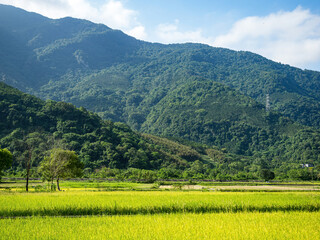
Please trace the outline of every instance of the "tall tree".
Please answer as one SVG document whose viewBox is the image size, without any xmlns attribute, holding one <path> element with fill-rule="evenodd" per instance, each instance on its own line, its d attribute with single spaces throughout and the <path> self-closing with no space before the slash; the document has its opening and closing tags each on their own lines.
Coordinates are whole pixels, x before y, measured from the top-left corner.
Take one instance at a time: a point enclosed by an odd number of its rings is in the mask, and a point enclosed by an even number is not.
<svg viewBox="0 0 320 240">
<path fill-rule="evenodd" d="M 82 174 L 83 164 L 80 162 L 78 157 L 74 151 L 65 150 L 60 148 L 55 148 L 50 151 L 50 156 L 45 157 L 45 159 L 40 163 L 40 167 L 39 169 L 44 179 L 53 182 L 55 178 L 57 182 L 57 187 L 59 191 L 61 190 L 59 184 L 59 180 L 63 178 L 70 177 L 80 177 Z"/>
<path fill-rule="evenodd" d="M 2 171 L 10 167 L 12 163 L 12 155 L 10 151 L 6 149 L 1 149 L 0 147 L 0 181 L 1 179 Z"/>
<path fill-rule="evenodd" d="M 42 134 L 40 129 L 33 129 L 36 131 L 31 133 L 27 134 L 23 131 L 21 133 L 20 139 L 16 139 L 14 142 L 14 147 L 16 151 L 15 155 L 17 155 L 16 158 L 24 165 L 26 172 L 25 176 L 26 178 L 26 190 L 28 193 L 29 187 L 29 179 L 31 175 L 32 166 L 35 162 L 37 163 L 43 154 L 44 153 L 48 150 L 48 146 L 50 146 L 50 145 L 49 141 L 45 135 L 46 134 Z M 42 144 L 47 141 L 48 141 L 47 144 Z"/>
</svg>

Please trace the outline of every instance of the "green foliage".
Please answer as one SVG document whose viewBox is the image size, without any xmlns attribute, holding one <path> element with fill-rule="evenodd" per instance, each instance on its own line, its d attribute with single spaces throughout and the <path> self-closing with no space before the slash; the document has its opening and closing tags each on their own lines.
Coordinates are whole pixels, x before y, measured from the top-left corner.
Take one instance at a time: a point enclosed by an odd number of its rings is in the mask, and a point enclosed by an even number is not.
<svg viewBox="0 0 320 240">
<path fill-rule="evenodd" d="M 0 122 L 1 128 L 0 143 L 12 151 L 14 156 L 13 166 L 16 170 L 25 168 L 25 159 L 31 150 L 32 156 L 31 162 L 33 166 L 38 166 L 40 162 L 45 156 L 47 151 L 53 148 L 66 148 L 76 152 L 86 168 L 93 170 L 105 167 L 123 169 L 127 168 L 158 169 L 162 166 L 166 166 L 173 165 L 178 168 L 182 167 L 186 167 L 186 161 L 176 155 L 179 153 L 168 154 L 165 148 L 159 146 L 146 137 L 134 132 L 126 125 L 122 123 L 114 123 L 110 121 L 104 121 L 98 116 L 90 112 L 83 108 L 77 108 L 70 104 L 62 102 L 48 101 L 44 102 L 39 99 L 32 97 L 2 83 L 0 83 L 0 110 L 3 114 Z M 192 156 L 199 153 L 190 150 L 181 155 L 186 159 L 192 159 Z M 16 106 L 16 109 L 10 109 L 10 106 Z M 28 120 L 32 117 L 32 121 Z"/>
<path fill-rule="evenodd" d="M 45 102 L 0 83 L 0 90 L 2 118 L 0 124 L 3 128 L 1 132 L 0 144 L 10 150 L 13 154 L 13 168 L 8 171 L 20 176 L 25 176 L 26 159 L 31 155 L 30 166 L 37 167 L 51 148 L 65 148 L 76 152 L 89 175 L 95 170 L 104 168 L 112 169 L 137 169 L 154 170 L 148 180 L 173 178 L 230 180 L 265 179 L 259 172 L 263 169 L 268 169 L 275 173 L 275 177 L 281 179 L 291 178 L 308 180 L 317 177 L 318 169 L 312 175 L 308 173 L 299 178 L 288 174 L 290 169 L 300 169 L 300 164 L 307 163 L 319 164 L 319 149 L 318 145 L 320 138 L 319 132 L 296 124 L 276 113 L 266 113 L 261 106 L 249 98 L 239 95 L 231 89 L 219 84 L 207 82 L 195 82 L 187 87 L 176 90 L 175 95 L 172 99 L 181 99 L 176 104 L 168 103 L 163 100 L 158 109 L 154 109 L 154 119 L 156 119 L 156 111 L 161 112 L 160 116 L 171 120 L 162 124 L 156 121 L 150 125 L 154 132 L 160 134 L 162 129 L 168 135 L 174 136 L 171 140 L 147 134 L 139 134 L 133 131 L 125 124 L 108 121 L 104 121 L 98 116 L 82 108 L 77 108 L 70 104 L 61 102 L 49 101 Z M 123 179 L 134 175 L 136 180 L 142 179 L 143 173 L 126 174 L 122 172 L 114 173 L 115 178 Z M 213 113 L 206 113 L 202 110 L 197 112 L 198 107 L 192 104 L 193 99 L 197 101 L 200 109 L 208 108 L 213 109 Z M 204 143 L 196 143 L 185 139 L 202 141 Z M 183 129 L 184 139 L 178 136 Z M 186 107 L 194 110 L 186 111 L 180 111 Z M 36 176 L 36 172 L 31 168 L 31 175 Z M 231 99 L 235 103 L 231 105 L 227 99 Z M 13 110 L 9 106 L 20 106 Z M 204 124 L 197 124 L 199 120 Z M 249 106 L 254 106 L 255 111 Z M 194 90 L 187 94 L 190 89 Z"/>
<path fill-rule="evenodd" d="M 1 149 L 0 147 L 0 181 L 1 179 L 2 171 L 10 167 L 12 163 L 12 156 L 11 152 L 7 149 Z"/>
<path fill-rule="evenodd" d="M 308 180 L 317 177 L 318 169 L 312 174 L 308 173 L 302 177 L 288 176 L 288 170 L 300 168 L 300 164 L 307 163 L 318 164 L 320 154 L 318 145 L 320 137 L 318 131 L 302 127 L 276 113 L 266 113 L 260 106 L 251 99 L 242 96 L 220 84 L 196 82 L 187 87 L 178 89 L 173 99 L 181 99 L 175 104 L 167 103 L 163 100 L 159 108 L 153 111 L 159 111 L 164 118 L 171 118 L 170 123 L 160 124 L 156 121 L 150 125 L 155 132 L 160 134 L 157 129 L 165 131 L 167 135 L 175 136 L 171 140 L 147 134 L 139 134 L 133 131 L 125 124 L 108 121 L 104 121 L 98 116 L 82 108 L 77 108 L 70 104 L 61 102 L 49 101 L 45 102 L 0 83 L 0 103 L 2 114 L 0 125 L 4 126 L 1 132 L 0 144 L 10 150 L 13 154 L 13 167 L 10 171 L 21 176 L 25 176 L 26 159 L 31 155 L 30 166 L 37 167 L 51 148 L 64 148 L 75 151 L 89 174 L 98 169 L 136 169 L 155 170 L 147 180 L 175 178 L 200 179 L 206 178 L 219 180 L 242 179 L 264 179 L 259 172 L 263 169 L 268 169 L 275 173 L 275 177 L 282 179 L 291 178 Z M 136 180 L 142 179 L 143 173 L 125 174 L 120 172 L 114 175 L 119 179 L 135 176 Z M 192 99 L 197 101 L 202 110 L 205 106 L 214 110 L 214 114 L 201 111 L 196 112 L 197 107 L 192 104 Z M 191 111 L 180 111 L 186 106 L 191 107 Z M 199 140 L 204 143 L 196 143 L 184 139 Z M 179 130 L 184 132 L 183 138 L 179 137 Z M 31 174 L 36 177 L 36 172 L 31 168 Z M 20 106 L 14 110 L 9 106 Z M 230 98 L 235 104 L 228 104 Z M 196 90 L 186 94 L 192 88 Z M 255 106 L 255 112 L 249 105 Z M 219 102 L 220 108 L 214 105 Z M 232 114 L 236 108 L 237 114 Z M 204 124 L 197 124 L 199 120 Z"/>
<path fill-rule="evenodd" d="M 271 180 L 275 178 L 275 176 L 274 172 L 273 172 L 268 169 L 261 169 L 260 172 L 260 177 L 266 181 L 267 181 Z"/>
<path fill-rule="evenodd" d="M 50 150 L 50 156 L 47 156 L 40 164 L 39 170 L 44 178 L 49 181 L 55 179 L 71 177 L 81 177 L 82 173 L 83 164 L 79 160 L 77 156 L 74 151 L 59 149 L 53 148 L 55 149 Z"/>
<path fill-rule="evenodd" d="M 319 72 L 298 69 L 272 61 L 250 52 L 236 51 L 199 44 L 174 44 L 168 45 L 156 44 L 140 41 L 100 24 L 96 24 L 83 20 L 68 18 L 52 20 L 33 13 L 28 13 L 3 4 L 0 8 L 1 47 L 0 64 L 2 71 L 2 80 L 9 84 L 44 98 L 67 101 L 79 106 L 83 106 L 100 114 L 105 118 L 115 121 L 122 121 L 139 130 L 143 123 L 151 119 L 148 115 L 159 102 L 178 87 L 191 83 L 196 79 L 202 81 L 219 82 L 255 99 L 261 103 L 265 103 L 266 93 L 270 94 L 271 108 L 305 125 L 319 127 L 320 93 L 320 76 Z M 209 110 L 204 108 L 196 110 L 200 113 Z"/>
<path fill-rule="evenodd" d="M 200 44 L 175 44 L 169 45 L 153 44 L 137 40 L 118 31 L 83 20 L 68 18 L 54 20 L 7 6 L 0 6 L 0 56 L 1 80 L 44 99 L 62 100 L 83 107 L 77 108 L 68 103 L 49 100 L 44 101 L 23 93 L 0 82 L 0 143 L 14 154 L 13 167 L 19 171 L 24 168 L 22 161 L 25 152 L 18 141 L 24 137 L 34 139 L 37 146 L 32 151 L 32 160 L 36 167 L 50 146 L 59 139 L 66 148 L 75 151 L 88 170 L 104 168 L 157 170 L 163 168 L 162 177 L 177 177 L 182 175 L 193 178 L 209 177 L 221 180 L 235 178 L 244 179 L 263 178 L 259 173 L 263 168 L 275 172 L 275 177 L 288 178 L 288 172 L 304 163 L 320 164 L 319 131 L 298 124 L 293 121 L 318 128 L 320 124 L 320 73 L 296 68 L 274 62 L 253 53 L 216 48 Z M 164 137 L 170 137 L 172 141 L 147 135 L 141 135 L 133 131 L 125 124 L 105 121 L 101 119 L 124 122 L 135 130 Z M 271 111 L 266 112 L 264 106 L 266 94 L 270 95 Z M 191 164 L 197 160 L 204 165 L 203 171 L 196 171 Z M 261 159 L 268 164 L 266 168 L 259 163 Z M 301 178 L 310 178 L 309 174 Z"/>
</svg>

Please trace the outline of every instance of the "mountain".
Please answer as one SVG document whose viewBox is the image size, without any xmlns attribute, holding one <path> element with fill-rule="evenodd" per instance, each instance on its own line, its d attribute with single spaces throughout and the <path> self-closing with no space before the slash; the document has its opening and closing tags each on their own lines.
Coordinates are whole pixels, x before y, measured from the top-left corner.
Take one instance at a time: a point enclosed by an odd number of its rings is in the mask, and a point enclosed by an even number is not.
<svg viewBox="0 0 320 240">
<path fill-rule="evenodd" d="M 6 5 L 0 5 L 0 76 L 4 82 L 45 99 L 63 100 L 94 111 L 104 118 L 128 123 L 132 127 L 139 130 L 148 119 L 150 113 L 160 100 L 168 95 L 180 85 L 192 82 L 194 78 L 207 80 L 222 83 L 256 100 L 261 103 L 265 103 L 266 93 L 270 95 L 271 108 L 305 125 L 320 127 L 319 105 L 320 73 L 314 71 L 302 70 L 271 61 L 258 55 L 248 52 L 239 52 L 197 44 L 176 44 L 170 45 L 154 44 L 137 40 L 117 30 L 113 30 L 106 26 L 79 19 L 67 18 L 53 20 Z"/>
<path fill-rule="evenodd" d="M 320 72 L 303 70 L 271 61 L 254 53 L 217 48 L 201 44 L 176 44 L 166 45 L 139 41 L 117 30 L 84 20 L 68 18 L 54 20 L 9 6 L 0 5 L 0 76 L 3 82 L 44 99 L 68 102 L 95 112 L 104 119 L 123 122 L 135 130 L 164 137 L 171 137 L 179 141 L 194 141 L 218 149 L 223 149 L 234 156 L 251 157 L 265 159 L 274 167 L 286 169 L 290 168 L 289 163 L 296 164 L 309 161 L 318 162 L 318 131 L 308 127 L 320 128 Z M 267 93 L 270 97 L 271 111 L 266 112 L 264 105 Z M 62 120 L 59 126 L 64 124 Z"/>
<path fill-rule="evenodd" d="M 171 165 L 175 168 L 186 168 L 190 165 L 188 161 L 202 160 L 200 153 L 188 146 L 171 141 L 149 135 L 144 136 L 131 130 L 128 126 L 122 123 L 115 123 L 103 120 L 98 116 L 90 112 L 83 108 L 77 108 L 71 104 L 62 102 L 56 102 L 51 100 L 45 101 L 30 95 L 23 93 L 18 90 L 0 82 L 0 146 L 8 148 L 14 153 L 14 168 L 24 168 L 25 155 L 31 148 L 33 159 L 33 165 L 37 166 L 48 150 L 54 146 L 59 146 L 76 151 L 86 168 L 93 170 L 105 167 L 125 169 L 130 167 L 144 169 L 157 169 Z M 170 147 L 164 147 L 170 144 Z"/>
<path fill-rule="evenodd" d="M 252 155 L 254 151 L 259 151 L 264 150 L 275 143 L 282 136 L 289 136 L 294 135 L 297 129 L 304 129 L 289 119 L 281 116 L 280 114 L 272 112 L 266 112 L 265 107 L 252 99 L 224 85 L 210 81 L 194 81 L 191 83 L 185 84 L 172 91 L 156 105 L 150 113 L 148 119 L 142 126 L 142 131 L 153 133 L 159 135 L 178 137 L 226 148 L 235 153 L 245 155 Z"/>
<path fill-rule="evenodd" d="M 232 119 L 227 114 L 232 114 L 233 106 L 226 104 L 222 108 L 230 108 L 226 111 L 219 112 L 217 105 L 215 110 L 217 116 L 210 115 L 206 119 L 206 113 L 201 109 L 196 112 L 195 122 L 199 113 L 205 120 L 217 118 L 222 119 L 221 114 L 226 117 L 224 121 L 220 120 L 219 132 L 212 136 L 217 143 L 225 141 L 230 149 L 239 153 L 230 153 L 227 149 L 188 141 L 181 138 L 168 139 L 148 134 L 140 134 L 131 130 L 126 124 L 103 120 L 97 115 L 88 111 L 82 107 L 78 108 L 69 103 L 48 100 L 44 101 L 38 98 L 22 92 L 3 83 L 0 83 L 0 147 L 9 149 L 14 155 L 13 168 L 9 171 L 13 174 L 22 174 L 25 167 L 25 162 L 31 154 L 32 158 L 32 166 L 36 167 L 52 147 L 59 147 L 74 150 L 85 165 L 87 173 L 107 174 L 105 167 L 113 169 L 128 169 L 129 177 L 136 171 L 132 168 L 154 170 L 160 179 L 171 178 L 210 178 L 219 180 L 234 179 L 258 179 L 262 170 L 274 171 L 278 179 L 313 179 L 311 173 L 300 167 L 300 163 L 310 163 L 319 164 L 320 148 L 320 132 L 301 126 L 278 114 L 265 112 L 262 106 L 251 99 L 242 95 L 237 95 L 235 91 L 220 84 L 210 82 L 206 83 L 198 82 L 176 93 L 181 94 L 195 87 L 197 91 L 189 100 L 196 96 L 203 100 L 199 104 L 219 105 L 219 102 L 231 98 L 239 102 L 236 108 L 245 111 L 248 115 L 239 114 Z M 248 123 L 260 122 L 262 117 L 268 126 L 275 126 L 271 129 L 262 127 L 256 129 Z M 188 106 L 189 102 L 177 103 L 166 111 L 177 111 Z M 190 126 L 197 127 L 201 138 L 202 130 L 207 132 L 213 122 L 209 122 L 202 125 Z M 254 157 L 243 155 L 243 149 L 254 150 Z M 212 102 L 211 95 L 218 96 L 221 94 L 225 98 Z M 261 116 L 254 117 L 248 113 L 250 109 Z M 175 123 L 177 128 L 181 127 L 178 122 L 171 119 L 171 123 Z M 240 116 L 247 118 L 247 123 L 241 122 Z M 175 131 L 174 127 L 168 126 L 169 131 Z M 190 121 L 189 117 L 180 121 Z M 205 93 L 202 87 L 209 90 Z"/>
<path fill-rule="evenodd" d="M 100 114 L 102 117 L 125 122 L 137 129 L 146 121 L 151 110 L 158 102 L 179 85 L 189 82 L 195 77 L 222 83 L 254 99 L 263 104 L 266 96 L 269 92 L 272 109 L 278 111 L 291 118 L 305 125 L 320 127 L 319 104 L 320 72 L 304 70 L 273 62 L 258 55 L 248 52 L 239 52 L 197 44 L 179 44 L 169 45 L 153 44 L 137 40 L 121 32 L 100 24 L 95 24 L 85 20 L 66 18 L 55 20 L 49 19 L 34 13 L 30 13 L 10 6 L 0 5 L 0 47 L 0 74 L 3 81 L 22 90 L 27 91 L 45 99 L 63 100 L 86 107 Z M 137 107 L 139 114 L 138 120 L 136 114 Z"/>
</svg>

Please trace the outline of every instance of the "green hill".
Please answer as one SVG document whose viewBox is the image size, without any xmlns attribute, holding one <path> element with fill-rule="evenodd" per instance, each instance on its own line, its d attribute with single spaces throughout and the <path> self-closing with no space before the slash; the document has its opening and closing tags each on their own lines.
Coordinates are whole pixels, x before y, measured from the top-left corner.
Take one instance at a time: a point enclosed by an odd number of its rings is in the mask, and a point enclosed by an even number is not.
<svg viewBox="0 0 320 240">
<path fill-rule="evenodd" d="M 235 153 L 245 155 L 251 155 L 255 151 L 265 150 L 272 145 L 282 136 L 291 136 L 302 127 L 290 120 L 274 112 L 266 112 L 264 106 L 249 98 L 221 84 L 210 81 L 193 81 L 192 83 L 183 85 L 173 91 L 161 100 L 151 112 L 147 120 L 142 126 L 142 130 L 153 134 L 166 136 L 181 137 L 192 141 L 196 141 L 211 145 L 222 146 Z"/>
<path fill-rule="evenodd" d="M 140 134 L 131 130 L 127 125 L 104 120 L 83 108 L 76 108 L 72 104 L 50 100 L 44 101 L 22 92 L 3 83 L 0 83 L 0 148 L 8 148 L 14 155 L 14 163 L 11 171 L 23 171 L 26 158 L 31 150 L 32 156 L 32 165 L 36 167 L 43 158 L 52 147 L 61 147 L 76 151 L 89 173 L 104 168 L 121 169 L 136 168 L 140 169 L 159 170 L 159 177 L 166 178 L 180 177 L 187 178 L 244 179 L 259 178 L 259 171 L 263 169 L 273 170 L 279 178 L 287 178 L 290 171 L 299 171 L 294 175 L 296 179 L 307 179 L 311 178 L 310 174 L 303 175 L 304 170 L 300 168 L 300 163 L 310 163 L 319 164 L 320 148 L 319 149 L 320 132 L 311 129 L 307 129 L 276 113 L 266 113 L 262 105 L 220 84 L 202 81 L 194 83 L 183 89 L 178 89 L 169 108 L 164 109 L 160 116 L 166 120 L 150 123 L 154 132 L 165 130 L 164 135 L 173 136 L 171 140 L 151 135 Z M 183 139 L 199 139 L 205 142 L 212 142 L 221 147 L 187 141 Z M 197 99 L 197 105 L 190 111 L 188 106 Z M 178 96 L 187 92 L 191 93 L 189 98 L 182 98 Z M 208 113 L 203 109 L 207 106 L 213 108 L 214 112 Z M 185 136 L 181 139 L 180 129 L 184 129 Z M 236 104 L 228 105 L 230 99 L 234 100 Z M 166 122 L 167 126 L 158 123 Z M 180 99 L 184 102 L 176 102 Z M 212 139 L 206 139 L 210 135 Z M 156 109 L 161 112 L 162 108 Z"/>
<path fill-rule="evenodd" d="M 320 73 L 299 69 L 271 61 L 254 53 L 246 52 L 239 52 L 197 44 L 174 44 L 170 45 L 154 44 L 137 40 L 121 32 L 100 24 L 95 24 L 85 20 L 66 18 L 55 20 L 50 19 L 12 7 L 0 4 L 0 74 L 3 81 L 11 85 L 45 99 L 63 100 L 89 109 L 96 112 L 105 119 L 125 122 L 137 130 L 149 119 L 149 114 L 161 99 L 178 87 L 195 79 L 202 79 L 224 84 L 264 104 L 267 92 L 270 94 L 271 108 L 305 125 L 320 127 L 319 105 Z"/>
<path fill-rule="evenodd" d="M 320 72 L 302 70 L 271 61 L 254 53 L 217 48 L 201 44 L 176 44 L 166 45 L 139 41 L 117 30 L 84 20 L 69 18 L 53 20 L 9 6 L 0 5 L 0 78 L 3 82 L 44 99 L 52 99 L 45 102 L 3 85 L 1 109 L 1 145 L 14 148 L 13 139 L 26 138 L 35 131 L 45 141 L 60 139 L 69 148 L 76 150 L 87 167 L 93 169 L 103 167 L 157 169 L 170 166 L 176 169 L 188 168 L 198 159 L 210 169 L 222 169 L 227 173 L 231 163 L 238 162 L 237 171 L 252 172 L 265 161 L 269 169 L 276 169 L 284 173 L 307 162 L 319 163 L 319 131 L 308 127 L 320 128 Z M 173 150 L 167 153 L 170 145 L 181 144 L 181 149 L 190 148 L 199 154 L 184 158 Z M 137 131 L 175 139 L 171 143 L 132 131 L 128 126 Z M 271 111 L 266 112 L 264 106 L 266 94 L 270 95 Z M 96 113 L 87 112 L 84 108 Z"/>
<path fill-rule="evenodd" d="M 241 162 L 239 170 L 245 171 L 244 167 L 252 165 L 252 160 L 248 157 L 229 153 L 225 150 L 193 142 L 181 142 L 177 141 L 146 134 L 142 135 L 131 130 L 127 125 L 104 120 L 83 108 L 76 108 L 72 104 L 50 100 L 44 101 L 25 93 L 0 82 L 0 147 L 9 149 L 14 155 L 13 167 L 9 172 L 22 172 L 25 167 L 25 162 L 31 150 L 32 156 L 32 166 L 36 167 L 52 147 L 60 147 L 76 151 L 80 159 L 84 163 L 87 172 L 104 171 L 105 168 L 118 169 L 127 169 L 132 175 L 132 168 L 152 170 L 159 170 L 159 176 L 164 178 L 204 176 L 214 178 L 219 173 L 228 174 L 228 164 Z M 220 165 L 220 169 L 215 168 Z M 233 174 L 237 174 L 234 169 Z"/>
<path fill-rule="evenodd" d="M 79 155 L 81 161 L 85 163 L 86 168 L 95 169 L 103 167 L 119 168 L 123 169 L 131 167 L 145 169 L 156 169 L 173 164 L 178 168 L 189 166 L 186 159 L 191 157 L 180 157 L 174 154 L 170 154 L 163 150 L 157 150 L 157 146 L 150 143 L 138 133 L 134 132 L 126 125 L 122 123 L 115 123 L 103 120 L 98 116 L 82 108 L 77 108 L 68 103 L 51 101 L 43 101 L 37 98 L 19 91 L 0 82 L 0 111 L 1 115 L 0 124 L 0 146 L 9 148 L 14 154 L 14 167 L 24 168 L 25 155 L 31 147 L 33 154 L 33 163 L 36 167 L 47 151 L 54 146 L 59 146 L 76 151 Z"/>
</svg>

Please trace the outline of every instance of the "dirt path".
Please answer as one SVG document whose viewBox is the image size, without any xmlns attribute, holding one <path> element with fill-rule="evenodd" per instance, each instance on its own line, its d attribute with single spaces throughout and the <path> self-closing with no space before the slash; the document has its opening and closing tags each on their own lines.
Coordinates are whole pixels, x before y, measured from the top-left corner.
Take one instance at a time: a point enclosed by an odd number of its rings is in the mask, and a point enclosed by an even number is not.
<svg viewBox="0 0 320 240">
<path fill-rule="evenodd" d="M 320 187 L 318 186 L 293 186 L 295 185 L 289 186 L 277 186 L 271 185 L 251 186 L 211 186 L 191 185 L 185 185 L 181 187 L 181 189 L 186 190 L 199 190 L 203 189 L 214 190 L 261 190 L 269 190 L 286 191 L 290 190 L 295 191 L 320 191 Z M 159 187 L 161 188 L 159 189 L 172 189 L 177 188 L 177 187 L 170 185 L 163 185 Z"/>
</svg>

